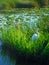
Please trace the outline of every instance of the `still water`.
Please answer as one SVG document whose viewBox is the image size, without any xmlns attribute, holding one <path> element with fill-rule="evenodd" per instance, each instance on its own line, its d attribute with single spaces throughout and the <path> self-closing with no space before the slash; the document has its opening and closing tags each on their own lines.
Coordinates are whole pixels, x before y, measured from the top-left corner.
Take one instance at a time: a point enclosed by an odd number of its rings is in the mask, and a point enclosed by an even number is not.
<svg viewBox="0 0 49 65">
<path fill-rule="evenodd" d="M 7 52 L 7 54 L 3 53 L 4 50 L 2 48 L 2 42 L 0 40 L 0 65 L 15 65 L 17 63 L 12 59 L 11 58 L 8 54 Z"/>
</svg>

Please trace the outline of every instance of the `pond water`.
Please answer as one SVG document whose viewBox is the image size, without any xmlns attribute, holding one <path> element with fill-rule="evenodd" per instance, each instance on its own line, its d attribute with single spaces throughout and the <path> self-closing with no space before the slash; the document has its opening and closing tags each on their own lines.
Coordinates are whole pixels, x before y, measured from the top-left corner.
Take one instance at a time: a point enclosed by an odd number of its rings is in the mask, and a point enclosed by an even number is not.
<svg viewBox="0 0 49 65">
<path fill-rule="evenodd" d="M 5 51 L 2 49 L 2 42 L 0 40 L 0 65 L 15 65 L 16 62 L 10 58 L 11 57 L 7 54 L 9 53 L 5 54 L 1 52 Z"/>
</svg>

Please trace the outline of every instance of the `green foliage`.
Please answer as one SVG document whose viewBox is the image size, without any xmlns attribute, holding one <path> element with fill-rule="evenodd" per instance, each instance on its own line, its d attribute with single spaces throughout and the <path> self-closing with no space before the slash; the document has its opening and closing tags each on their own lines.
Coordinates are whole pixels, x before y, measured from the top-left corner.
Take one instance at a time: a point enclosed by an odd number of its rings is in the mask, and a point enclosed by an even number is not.
<svg viewBox="0 0 49 65">
<path fill-rule="evenodd" d="M 31 9 L 32 12 L 30 13 L 30 9 L 29 11 L 29 8 L 27 13 L 29 13 L 26 15 L 30 15 L 30 14 L 33 16 L 32 14 L 31 13 L 32 13 L 38 14 L 39 18 L 40 17 L 37 23 L 36 23 L 39 29 L 38 33 L 39 31 L 39 36 L 36 41 L 31 41 L 31 38 L 32 36 L 35 32 L 35 24 L 33 25 L 34 27 L 34 29 L 30 29 L 29 26 L 29 24 L 28 23 L 22 24 L 15 24 L 13 21 L 14 17 L 7 17 L 11 14 L 8 14 L 8 16 L 6 16 L 8 20 L 8 23 L 7 21 L 6 26 L 4 26 L 3 30 L 2 28 L 0 32 L 2 32 L 2 36 L 1 34 L 2 37 L 1 38 L 4 45 L 6 45 L 7 44 L 9 49 L 10 46 L 11 48 L 16 50 L 16 52 L 17 50 L 21 57 L 21 54 L 26 55 L 24 56 L 28 57 L 32 56 L 38 58 L 40 57 L 41 58 L 45 58 L 46 60 L 46 56 L 48 59 L 49 55 L 49 13 L 48 15 L 49 9 L 47 8 L 43 9 L 45 8 L 41 9 L 40 8 L 40 12 L 38 9 Z M 23 29 L 22 26 L 26 26 L 26 29 Z M 20 18 L 22 21 L 23 22 L 21 15 Z M 26 9 L 24 10 L 26 11 L 28 10 Z M 36 17 L 34 14 L 35 18 L 36 18 Z M 25 9 L 21 9 L 23 10 Z M 46 13 L 46 14 L 45 15 L 45 13 Z M 18 19 L 19 19 L 19 18 L 18 17 Z M 9 20 L 9 19 L 10 19 L 11 20 Z M 47 57 L 47 55 L 48 55 L 48 56 Z M 37 60 L 38 60 L 39 59 L 37 59 Z"/>
<path fill-rule="evenodd" d="M 34 42 L 30 40 L 31 36 L 30 38 L 31 34 L 31 30 L 29 34 L 29 30 L 25 30 L 21 29 L 18 25 L 18 29 L 12 26 L 13 27 L 10 26 L 8 30 L 3 30 L 2 33 L 2 40 L 5 46 L 7 44 L 13 47 L 17 50 L 19 50 L 19 52 L 22 52 L 26 54 L 26 55 L 31 54 L 32 56 L 32 54 L 36 56 L 39 52 L 40 51 L 43 49 L 43 45 L 44 45 L 46 39 L 48 42 L 48 36 L 45 40 L 45 36 L 47 35 L 42 35 L 44 34 L 39 32 L 39 38 Z M 32 30 L 32 32 L 33 32 L 33 31 Z"/>
<path fill-rule="evenodd" d="M 5 1 L 1 0 L 0 3 L 0 9 L 9 9 L 16 8 L 18 4 L 30 4 L 37 8 L 44 7 L 49 7 L 48 3 L 49 5 L 48 1 L 49 2 L 48 0 L 29 0 L 31 1 L 27 0 L 23 1 L 24 0 L 3 0 Z"/>
<path fill-rule="evenodd" d="M 40 30 L 41 30 L 45 33 L 49 33 L 49 14 L 48 16 L 42 15 L 42 17 L 40 21 L 41 22 L 40 25 Z"/>
</svg>

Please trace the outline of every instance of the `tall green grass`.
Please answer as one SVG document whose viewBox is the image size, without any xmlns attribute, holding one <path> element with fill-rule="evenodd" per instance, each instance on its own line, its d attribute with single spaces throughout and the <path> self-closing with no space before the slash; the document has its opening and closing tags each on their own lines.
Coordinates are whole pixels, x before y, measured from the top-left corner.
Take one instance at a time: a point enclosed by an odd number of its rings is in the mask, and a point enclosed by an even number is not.
<svg viewBox="0 0 49 65">
<path fill-rule="evenodd" d="M 23 30 L 19 28 L 21 27 L 18 27 L 18 29 L 14 27 L 11 27 L 7 30 L 2 30 L 2 41 L 5 46 L 7 44 L 13 47 L 16 47 L 14 48 L 22 52 L 23 52 L 28 55 L 29 54 L 33 55 L 31 54 L 35 55 L 38 54 L 39 50 L 40 52 L 41 50 L 42 49 L 46 39 L 45 40 L 45 36 L 41 33 L 39 31 L 40 35 L 39 33 L 39 38 L 34 42 L 35 41 L 31 41 L 31 30 L 29 34 L 28 30 Z M 33 32 L 33 31 L 32 30 L 32 32 Z M 32 34 L 33 36 L 33 33 Z"/>
</svg>

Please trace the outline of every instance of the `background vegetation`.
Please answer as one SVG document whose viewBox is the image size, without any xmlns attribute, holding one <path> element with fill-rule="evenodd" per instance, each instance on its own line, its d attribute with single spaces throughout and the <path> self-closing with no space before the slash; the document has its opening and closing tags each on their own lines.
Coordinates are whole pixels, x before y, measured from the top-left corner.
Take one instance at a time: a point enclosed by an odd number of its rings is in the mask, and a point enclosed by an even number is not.
<svg viewBox="0 0 49 65">
<path fill-rule="evenodd" d="M 29 6 L 32 7 L 40 8 L 41 7 L 49 7 L 49 0 L 0 0 L 0 9 L 7 9 L 16 8 L 20 6 L 22 7 L 23 4 L 26 8 L 28 6 L 29 8 Z M 22 4 L 22 5 L 21 6 L 21 4 Z M 30 5 L 31 5 L 32 6 L 30 6 Z"/>
</svg>

